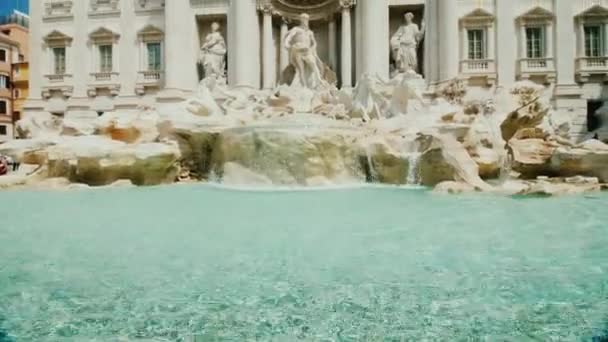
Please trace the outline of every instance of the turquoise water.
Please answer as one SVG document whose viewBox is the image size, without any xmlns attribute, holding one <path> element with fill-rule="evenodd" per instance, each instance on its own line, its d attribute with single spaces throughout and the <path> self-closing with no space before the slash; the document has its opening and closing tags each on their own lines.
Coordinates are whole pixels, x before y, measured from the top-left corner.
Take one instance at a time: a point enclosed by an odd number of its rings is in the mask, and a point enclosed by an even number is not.
<svg viewBox="0 0 608 342">
<path fill-rule="evenodd" d="M 206 186 L 170 187 L 46 193 L 6 192 L 0 195 L 0 341 L 410 341 L 599 341 L 608 334 L 608 196 L 521 199 L 486 196 L 443 197 L 421 190 L 373 188 L 291 192 L 241 192 Z"/>
</svg>

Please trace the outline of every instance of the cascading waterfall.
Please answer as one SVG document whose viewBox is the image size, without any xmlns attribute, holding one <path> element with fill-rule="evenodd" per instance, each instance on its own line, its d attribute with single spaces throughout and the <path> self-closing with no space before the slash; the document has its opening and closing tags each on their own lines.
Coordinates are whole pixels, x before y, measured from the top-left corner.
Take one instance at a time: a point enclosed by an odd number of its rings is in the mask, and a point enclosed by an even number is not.
<svg viewBox="0 0 608 342">
<path fill-rule="evenodd" d="M 408 157 L 408 172 L 406 182 L 407 185 L 419 185 L 420 183 L 419 170 L 419 164 L 421 153 L 419 152 L 412 152 Z"/>
<path fill-rule="evenodd" d="M 509 178 L 512 170 L 513 162 L 513 157 L 510 153 L 506 153 L 502 161 L 499 176 L 499 182 L 501 185 L 505 183 Z"/>
<path fill-rule="evenodd" d="M 479 116 L 486 126 L 487 126 L 492 137 L 492 142 L 493 148 L 499 157 L 500 172 L 499 173 L 500 177 L 499 178 L 500 183 L 503 184 L 508 178 L 511 171 L 511 160 L 510 156 L 505 149 L 504 142 L 502 135 L 497 129 L 499 125 L 494 125 L 489 119 L 485 113 Z"/>
<path fill-rule="evenodd" d="M 373 163 L 372 154 L 368 146 L 366 150 L 367 164 L 368 169 L 367 172 L 367 181 L 371 183 L 378 181 L 379 179 Z"/>
</svg>

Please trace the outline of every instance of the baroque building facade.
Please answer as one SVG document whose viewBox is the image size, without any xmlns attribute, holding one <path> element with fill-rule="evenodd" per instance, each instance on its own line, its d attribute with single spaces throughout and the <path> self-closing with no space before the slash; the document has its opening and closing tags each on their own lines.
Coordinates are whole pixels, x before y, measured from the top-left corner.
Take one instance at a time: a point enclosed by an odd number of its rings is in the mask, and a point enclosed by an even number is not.
<svg viewBox="0 0 608 342">
<path fill-rule="evenodd" d="M 28 96 L 28 66 L 29 47 L 28 20 L 27 15 L 16 11 L 13 14 L 0 18 L 0 143 L 10 140 L 14 137 L 14 123 L 18 120 L 23 109 L 24 102 Z"/>
<path fill-rule="evenodd" d="M 280 81 L 282 72 L 290 64 L 284 38 L 303 12 L 307 14 L 316 39 L 319 58 L 336 73 L 339 87 L 351 88 L 364 73 L 388 79 L 398 66 L 392 52 L 392 38 L 403 26 L 405 13 L 420 28 L 416 70 L 424 77 L 429 97 L 451 79 L 461 79 L 471 88 L 489 92 L 507 91 L 517 80 L 529 80 L 546 86 L 552 94 L 554 108 L 572 118 L 571 135 L 581 138 L 597 128 L 595 112 L 608 97 L 605 84 L 608 79 L 608 0 L 30 0 L 31 63 L 30 93 L 24 115 L 47 112 L 59 115 L 90 115 L 181 99 L 196 90 L 203 69 L 200 64 L 201 48 L 212 28 L 224 38 L 225 49 L 226 81 L 230 87 L 274 88 Z"/>
</svg>

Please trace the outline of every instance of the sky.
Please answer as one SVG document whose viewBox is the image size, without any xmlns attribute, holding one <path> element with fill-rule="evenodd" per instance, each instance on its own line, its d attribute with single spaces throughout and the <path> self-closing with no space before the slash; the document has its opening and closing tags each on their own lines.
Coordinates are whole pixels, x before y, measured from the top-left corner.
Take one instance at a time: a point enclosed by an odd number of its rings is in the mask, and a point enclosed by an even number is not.
<svg viewBox="0 0 608 342">
<path fill-rule="evenodd" d="M 12 13 L 13 9 L 16 9 L 27 13 L 28 11 L 28 0 L 0 0 L 0 15 L 3 15 Z"/>
</svg>

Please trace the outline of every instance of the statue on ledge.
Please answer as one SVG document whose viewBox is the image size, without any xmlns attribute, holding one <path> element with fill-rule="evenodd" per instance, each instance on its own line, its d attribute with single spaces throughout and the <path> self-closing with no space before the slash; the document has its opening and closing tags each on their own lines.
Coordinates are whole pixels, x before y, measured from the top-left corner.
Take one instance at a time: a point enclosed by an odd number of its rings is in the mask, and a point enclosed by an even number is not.
<svg viewBox="0 0 608 342">
<path fill-rule="evenodd" d="M 297 86 L 311 89 L 315 89 L 324 84 L 322 72 L 323 74 L 325 70 L 325 66 L 318 56 L 317 51 L 317 42 L 315 38 L 314 33 L 309 26 L 309 15 L 304 13 L 300 15 L 300 25 L 293 28 L 287 33 L 284 43 L 285 47 L 289 53 L 289 61 L 295 72 L 290 83 L 291 86 Z"/>
<path fill-rule="evenodd" d="M 226 81 L 225 71 L 226 69 L 225 58 L 227 51 L 226 43 L 223 37 L 219 31 L 220 29 L 220 24 L 214 21 L 211 25 L 211 32 L 207 35 L 201 48 L 201 52 L 199 58 L 199 62 L 203 69 L 203 78 L 213 78 L 221 83 Z"/>
<path fill-rule="evenodd" d="M 418 58 L 417 54 L 418 46 L 425 34 L 425 25 L 423 21 L 421 30 L 413 21 L 415 15 L 411 12 L 405 13 L 405 24 L 401 26 L 391 38 L 391 48 L 396 67 L 396 71 L 399 73 L 411 73 L 418 74 Z"/>
</svg>

